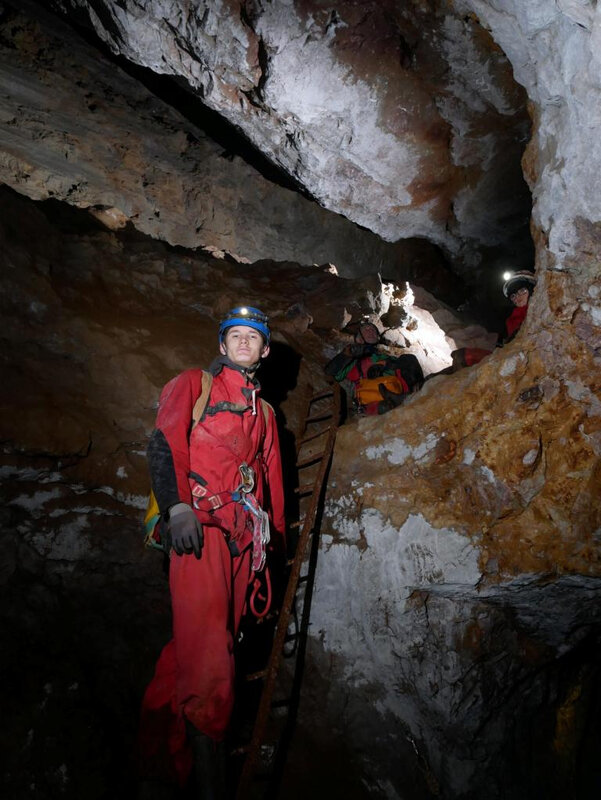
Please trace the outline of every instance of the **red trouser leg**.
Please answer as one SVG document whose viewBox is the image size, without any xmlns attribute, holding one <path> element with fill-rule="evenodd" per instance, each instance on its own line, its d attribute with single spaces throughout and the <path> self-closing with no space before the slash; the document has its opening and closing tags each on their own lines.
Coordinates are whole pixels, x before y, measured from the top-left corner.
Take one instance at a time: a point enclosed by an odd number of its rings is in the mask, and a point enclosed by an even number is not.
<svg viewBox="0 0 601 800">
<path fill-rule="evenodd" d="M 225 736 L 233 706 L 234 696 L 234 640 L 245 605 L 248 588 L 251 551 L 247 548 L 240 557 L 233 558 L 220 531 L 205 527 L 205 540 L 200 561 L 192 555 L 178 556 L 172 553 L 170 565 L 170 582 L 173 617 L 173 639 L 164 649 L 159 659 L 153 680 L 147 690 L 143 703 L 142 722 L 148 731 L 146 737 L 142 731 L 142 745 L 148 755 L 153 748 L 151 728 L 155 729 L 155 736 L 163 739 L 163 745 L 154 745 L 156 752 L 167 749 L 171 763 L 170 774 L 177 773 L 180 784 L 184 784 L 192 764 L 185 737 L 184 717 L 199 730 L 217 741 Z M 162 722 L 162 731 L 156 730 Z"/>
<path fill-rule="evenodd" d="M 202 558 L 172 556 L 170 574 L 173 616 L 173 630 L 178 668 L 176 694 L 179 706 L 185 716 L 198 730 L 217 740 L 223 739 L 230 719 L 234 696 L 234 662 L 233 653 L 234 639 L 246 601 L 249 579 L 250 549 L 234 560 L 221 533 L 214 529 L 206 529 Z"/>
<path fill-rule="evenodd" d="M 491 353 L 491 351 L 480 348 L 465 348 L 465 353 L 464 358 L 466 366 L 470 366 L 478 363 L 485 357 Z"/>
<path fill-rule="evenodd" d="M 179 713 L 175 694 L 176 678 L 176 667 L 175 644 L 172 639 L 164 648 L 157 663 L 154 676 L 146 690 L 142 703 L 139 743 L 140 773 L 142 778 L 155 778 L 177 782 L 183 786 L 192 767 L 192 756 L 187 745 L 185 726 Z"/>
</svg>

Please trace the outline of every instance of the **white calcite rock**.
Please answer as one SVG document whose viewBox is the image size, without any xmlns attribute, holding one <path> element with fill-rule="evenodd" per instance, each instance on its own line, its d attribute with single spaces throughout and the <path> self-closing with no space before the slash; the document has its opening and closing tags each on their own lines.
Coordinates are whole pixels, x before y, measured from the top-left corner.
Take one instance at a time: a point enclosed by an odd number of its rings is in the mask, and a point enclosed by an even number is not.
<svg viewBox="0 0 601 800">
<path fill-rule="evenodd" d="M 82 10 L 100 38 L 115 52 L 156 72 L 184 79 L 207 106 L 219 112 L 326 207 L 392 241 L 413 236 L 427 238 L 443 246 L 460 263 L 479 263 L 478 248 L 484 243 L 513 248 L 524 232 L 529 211 L 529 196 L 518 165 L 530 124 L 524 112 L 524 95 L 513 80 L 507 60 L 472 16 L 455 13 L 452 4 L 341 3 L 333 9 L 321 0 L 262 3 L 195 3 L 184 6 L 174 0 L 103 0 L 92 5 L 83 0 L 54 0 L 53 5 L 69 14 Z"/>
</svg>

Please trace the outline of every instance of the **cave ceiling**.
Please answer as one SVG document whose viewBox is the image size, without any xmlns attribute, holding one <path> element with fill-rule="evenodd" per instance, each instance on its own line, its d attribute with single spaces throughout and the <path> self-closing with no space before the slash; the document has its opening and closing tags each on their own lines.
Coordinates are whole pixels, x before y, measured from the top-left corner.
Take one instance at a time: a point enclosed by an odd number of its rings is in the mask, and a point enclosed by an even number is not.
<svg viewBox="0 0 601 800">
<path fill-rule="evenodd" d="M 173 97 L 184 86 L 191 99 L 216 113 L 309 198 L 389 242 L 418 238 L 439 245 L 456 271 L 465 273 L 502 262 L 530 268 L 533 256 L 529 235 L 531 200 L 519 163 L 531 131 L 524 89 L 515 82 L 511 64 L 476 15 L 443 0 L 325 2 L 321 0 L 221 2 L 180 2 L 176 0 L 48 0 L 44 5 L 62 13 L 69 22 L 126 61 L 173 80 Z M 190 233 L 172 232 L 167 238 L 173 243 L 192 244 Z M 278 256 L 266 247 L 263 257 Z M 165 196 L 156 205 L 170 202 Z"/>
</svg>

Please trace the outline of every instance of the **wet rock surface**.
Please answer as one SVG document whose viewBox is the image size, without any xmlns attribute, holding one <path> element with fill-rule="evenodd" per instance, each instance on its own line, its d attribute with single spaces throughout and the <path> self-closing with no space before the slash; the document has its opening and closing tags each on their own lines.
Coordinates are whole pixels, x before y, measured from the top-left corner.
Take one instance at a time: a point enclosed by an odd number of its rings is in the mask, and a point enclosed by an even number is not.
<svg viewBox="0 0 601 800">
<path fill-rule="evenodd" d="M 594 686 L 599 667 L 600 550 L 599 411 L 594 350 L 584 348 L 576 326 L 555 324 L 552 331 L 538 318 L 536 301 L 518 338 L 473 368 L 448 377 L 433 377 L 419 394 L 381 420 L 361 420 L 340 430 L 329 484 L 313 611 L 312 652 L 327 684 L 308 714 L 339 720 L 338 734 L 364 755 L 375 795 L 386 795 L 378 776 L 389 775 L 399 797 L 411 789 L 404 771 L 394 769 L 399 737 L 412 748 L 425 792 L 435 779 L 444 797 L 561 797 L 570 791 L 592 799 L 600 781 L 590 744 L 597 740 L 587 709 L 599 706 Z M 355 706 L 358 695 L 374 698 L 362 715 Z"/>
<path fill-rule="evenodd" d="M 5 188 L 0 191 L 0 238 L 2 250 L 2 315 L 5 322 L 0 343 L 3 368 L 0 464 L 4 553 L 1 570 L 3 675 L 7 702 L 3 738 L 7 766 L 2 775 L 9 796 L 131 797 L 136 782 L 135 742 L 139 702 L 160 648 L 169 636 L 170 615 L 167 585 L 161 555 L 143 549 L 141 520 L 148 490 L 145 451 L 161 387 L 178 371 L 196 365 L 207 366 L 216 352 L 215 333 L 220 315 L 241 300 L 260 306 L 270 315 L 273 332 L 272 356 L 261 371 L 265 395 L 277 408 L 283 452 L 289 480 L 294 482 L 294 444 L 309 390 L 324 383 L 322 364 L 352 337 L 336 330 L 350 320 L 381 315 L 390 301 L 378 276 L 349 280 L 334 275 L 329 266 L 311 267 L 266 261 L 242 266 L 233 257 L 172 247 L 131 230 L 109 231 L 89 213 L 54 202 L 34 203 Z"/>
<path fill-rule="evenodd" d="M 481 300 L 497 283 L 499 253 L 531 257 L 518 246 L 526 207 L 517 161 L 527 130 L 523 96 L 509 73 L 527 90 L 534 130 L 522 165 L 532 193 L 537 283 L 524 326 L 514 341 L 463 372 L 432 378 L 402 406 L 377 420 L 350 417 L 339 433 L 327 490 L 309 636 L 310 644 L 299 727 L 282 794 L 402 798 L 597 798 L 601 781 L 598 767 L 601 417 L 598 146 L 598 40 L 601 10 L 586 0 L 520 4 L 462 0 L 394 5 L 345 3 L 339 11 L 319 3 L 227 4 L 120 3 L 60 1 L 71 23 L 90 21 L 111 48 L 137 63 L 182 78 L 321 202 L 389 238 L 424 236 L 395 249 L 267 178 L 224 152 L 174 110 L 32 3 L 3 2 L 0 12 L 3 82 L 0 100 L 0 170 L 7 188 L 0 193 L 2 356 L 2 620 L 5 796 L 132 797 L 135 780 L 135 735 L 140 696 L 169 630 L 168 595 L 160 557 L 141 548 L 140 518 L 147 489 L 144 454 L 160 388 L 176 371 L 211 360 L 217 319 L 243 299 L 268 311 L 274 328 L 273 360 L 262 374 L 266 397 L 277 407 L 289 483 L 294 485 L 294 443 L 310 388 L 323 385 L 323 363 L 352 339 L 339 329 L 366 316 L 385 328 L 391 348 L 415 353 L 429 375 L 447 365 L 453 346 L 489 346 L 495 338 L 457 309 L 464 286 L 448 270 L 434 243 L 443 245 Z M 398 107 L 398 86 L 410 107 Z"/>
</svg>

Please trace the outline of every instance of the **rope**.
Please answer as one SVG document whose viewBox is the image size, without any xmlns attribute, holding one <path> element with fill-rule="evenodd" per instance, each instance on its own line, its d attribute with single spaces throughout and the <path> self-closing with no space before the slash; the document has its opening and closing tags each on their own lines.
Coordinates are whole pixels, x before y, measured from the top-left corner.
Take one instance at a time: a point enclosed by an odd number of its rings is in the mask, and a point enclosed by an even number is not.
<svg viewBox="0 0 601 800">
<path fill-rule="evenodd" d="M 261 619 L 265 617 L 269 611 L 271 605 L 272 595 L 272 589 L 269 569 L 267 566 L 264 571 L 266 586 L 266 595 L 260 595 L 261 583 L 259 578 L 252 574 L 249 581 L 249 585 L 252 584 L 252 589 L 249 601 L 250 610 L 257 619 Z M 264 604 L 263 610 L 257 610 L 256 603 L 257 598 Z"/>
</svg>

